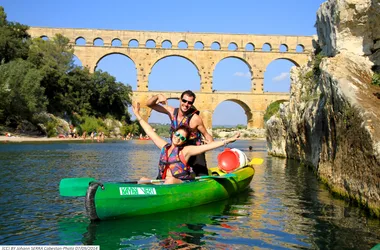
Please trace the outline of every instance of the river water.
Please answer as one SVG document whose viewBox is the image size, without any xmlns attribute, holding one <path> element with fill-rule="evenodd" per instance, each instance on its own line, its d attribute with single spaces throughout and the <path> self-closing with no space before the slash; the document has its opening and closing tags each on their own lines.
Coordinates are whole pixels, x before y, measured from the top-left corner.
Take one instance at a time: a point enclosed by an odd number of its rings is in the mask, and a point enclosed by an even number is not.
<svg viewBox="0 0 380 250">
<path fill-rule="evenodd" d="M 101 249 L 270 249 L 369 249 L 380 242 L 380 219 L 370 218 L 366 212 L 342 200 L 334 198 L 317 179 L 311 170 L 301 166 L 295 161 L 271 157 L 266 154 L 266 141 L 238 141 L 230 146 L 243 150 L 249 158 L 256 157 L 266 160 L 261 166 L 257 166 L 255 175 L 248 190 L 230 199 L 194 208 L 121 220 L 91 223 L 85 214 L 84 198 L 60 197 L 58 189 L 60 179 L 70 177 L 86 177 L 90 176 L 102 181 L 118 181 L 135 180 L 142 176 L 156 177 L 159 151 L 150 141 L 109 141 L 105 143 L 73 142 L 0 144 L 0 174 L 2 181 L 0 192 L 0 245 L 99 245 Z M 216 156 L 224 149 L 218 149 L 207 153 L 207 159 L 210 166 L 216 166 Z M 248 146 L 253 146 L 253 150 L 248 152 Z"/>
</svg>

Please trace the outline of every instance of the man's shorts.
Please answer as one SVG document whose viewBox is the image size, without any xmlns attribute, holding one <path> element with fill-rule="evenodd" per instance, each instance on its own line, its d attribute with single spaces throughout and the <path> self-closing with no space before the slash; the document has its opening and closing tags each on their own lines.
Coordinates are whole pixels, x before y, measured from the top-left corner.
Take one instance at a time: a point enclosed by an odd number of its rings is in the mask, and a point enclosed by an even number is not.
<svg viewBox="0 0 380 250">
<path fill-rule="evenodd" d="M 206 162 L 205 153 L 203 153 L 190 157 L 188 164 L 189 165 L 193 168 L 194 173 L 195 171 L 196 176 L 208 175 L 207 163 Z"/>
</svg>

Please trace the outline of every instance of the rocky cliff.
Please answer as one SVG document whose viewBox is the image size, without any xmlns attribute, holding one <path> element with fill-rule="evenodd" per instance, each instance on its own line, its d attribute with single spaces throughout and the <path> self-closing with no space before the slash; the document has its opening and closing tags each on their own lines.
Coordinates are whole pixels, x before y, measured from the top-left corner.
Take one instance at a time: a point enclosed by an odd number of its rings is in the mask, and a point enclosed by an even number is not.
<svg viewBox="0 0 380 250">
<path fill-rule="evenodd" d="M 293 68 L 291 72 L 291 94 L 290 101 L 281 105 L 279 113 L 269 119 L 266 124 L 268 147 L 269 153 L 273 155 L 297 159 L 313 168 L 322 181 L 328 185 L 332 191 L 349 198 L 368 208 L 379 217 L 380 214 L 380 87 L 372 83 L 374 73 L 378 73 L 380 62 L 380 0 L 329 0 L 321 5 L 317 13 L 316 27 L 318 36 L 314 42 L 315 51 L 311 56 L 308 64 L 298 68 Z"/>
</svg>

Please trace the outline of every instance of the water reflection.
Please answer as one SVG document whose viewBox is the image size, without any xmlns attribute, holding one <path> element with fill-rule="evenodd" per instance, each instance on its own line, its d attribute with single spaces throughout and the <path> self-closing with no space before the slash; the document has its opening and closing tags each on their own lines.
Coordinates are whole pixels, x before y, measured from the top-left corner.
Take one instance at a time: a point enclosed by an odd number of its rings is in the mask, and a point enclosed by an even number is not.
<svg viewBox="0 0 380 250">
<path fill-rule="evenodd" d="M 104 248 L 109 249 L 127 248 L 146 249 L 158 248 L 173 249 L 178 246 L 195 248 L 206 244 L 207 240 L 218 235 L 217 231 L 223 232 L 224 229 L 235 231 L 236 227 L 231 225 L 240 216 L 246 216 L 247 211 L 242 208 L 243 212 L 234 207 L 235 204 L 245 204 L 249 194 L 246 192 L 230 199 L 192 208 L 143 216 L 139 216 L 122 220 L 91 222 L 86 221 L 79 217 L 75 217 L 68 219 L 59 220 L 60 244 L 77 244 L 79 241 L 86 245 L 100 245 Z"/>
</svg>

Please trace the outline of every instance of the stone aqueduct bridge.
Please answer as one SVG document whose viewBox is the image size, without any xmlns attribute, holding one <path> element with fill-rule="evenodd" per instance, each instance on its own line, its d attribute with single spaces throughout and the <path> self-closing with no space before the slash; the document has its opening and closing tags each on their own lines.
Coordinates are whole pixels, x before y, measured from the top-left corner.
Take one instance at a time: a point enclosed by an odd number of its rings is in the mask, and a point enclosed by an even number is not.
<svg viewBox="0 0 380 250">
<path fill-rule="evenodd" d="M 51 38 L 59 33 L 70 39 L 74 49 L 74 53 L 84 65 L 94 72 L 99 61 L 106 56 L 112 54 L 121 54 L 130 58 L 136 66 L 137 78 L 137 90 L 133 94 L 133 99 L 143 104 L 153 95 L 160 92 L 149 91 L 148 78 L 153 67 L 160 60 L 170 56 L 179 56 L 187 59 L 197 68 L 200 78 L 200 90 L 197 94 L 196 106 L 200 111 L 207 129 L 212 129 L 212 115 L 216 107 L 223 101 L 233 101 L 243 108 L 247 117 L 247 128 L 264 128 L 263 115 L 268 105 L 272 102 L 289 98 L 289 93 L 273 93 L 263 92 L 264 74 L 266 67 L 273 61 L 279 59 L 286 59 L 298 66 L 306 63 L 309 54 L 312 50 L 312 36 L 297 36 L 226 34 L 178 32 L 159 32 L 116 30 L 53 28 L 32 27 L 28 30 L 32 37 L 44 37 Z M 213 91 L 213 73 L 217 63 L 226 58 L 236 58 L 241 60 L 250 68 L 251 78 L 251 92 L 227 92 Z M 161 93 L 165 94 L 168 98 L 179 99 L 181 92 L 166 91 Z M 149 118 L 151 110 L 143 106 L 142 114 L 145 121 Z M 263 45 L 270 49 L 263 50 Z M 302 48 L 300 52 L 297 48 Z"/>
</svg>

